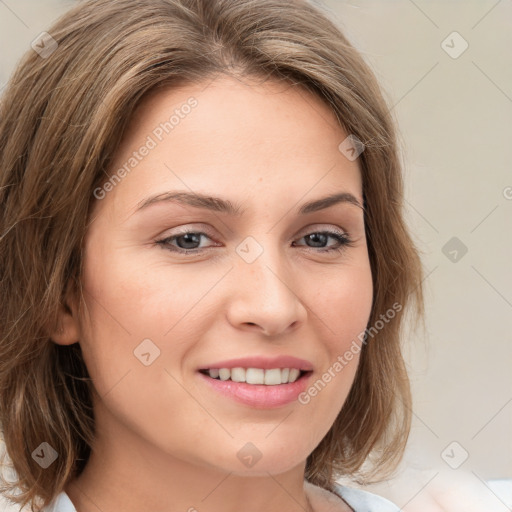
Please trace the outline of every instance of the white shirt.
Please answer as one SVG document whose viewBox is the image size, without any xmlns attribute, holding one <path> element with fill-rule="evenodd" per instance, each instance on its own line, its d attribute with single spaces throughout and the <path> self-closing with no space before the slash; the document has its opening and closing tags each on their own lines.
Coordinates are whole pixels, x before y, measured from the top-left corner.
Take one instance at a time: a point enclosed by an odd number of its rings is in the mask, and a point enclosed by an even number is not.
<svg viewBox="0 0 512 512">
<path fill-rule="evenodd" d="M 355 512 L 401 512 L 398 507 L 386 499 L 369 492 L 356 489 L 336 484 L 335 487 L 336 494 L 342 498 Z M 63 491 L 46 507 L 42 509 L 42 512 L 77 512 L 73 504 L 67 494 Z"/>
</svg>

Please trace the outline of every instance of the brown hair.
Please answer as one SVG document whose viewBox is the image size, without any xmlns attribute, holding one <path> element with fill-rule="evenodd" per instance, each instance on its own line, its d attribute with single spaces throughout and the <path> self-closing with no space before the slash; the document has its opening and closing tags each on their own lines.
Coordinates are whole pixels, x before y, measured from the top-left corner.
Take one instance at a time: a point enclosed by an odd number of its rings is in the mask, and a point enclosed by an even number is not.
<svg viewBox="0 0 512 512">
<path fill-rule="evenodd" d="M 342 128 L 367 146 L 359 158 L 362 172 L 366 230 L 374 289 L 370 328 L 395 304 L 396 317 L 364 344 L 354 384 L 337 420 L 306 462 L 306 479 L 329 490 L 339 475 L 373 475 L 396 466 L 403 454 L 410 426 L 411 395 L 400 343 L 407 306 L 414 302 L 417 319 L 423 315 L 422 270 L 420 260 L 403 218 L 403 182 L 394 123 L 371 70 L 331 20 L 319 9 L 303 0 L 92 0 L 79 3 L 47 31 L 59 45 L 44 57 L 29 49 L 11 78 L 0 105 L 0 424 L 16 478 L 3 485 L 2 492 L 17 490 L 13 502 L 47 505 L 86 465 L 94 432 L 91 383 L 78 343 L 63 347 L 53 342 L 49 334 L 58 329 L 58 313 L 70 288 L 81 293 L 82 245 L 95 199 L 93 191 L 109 177 L 109 165 L 134 111 L 144 97 L 157 87 L 200 82 L 224 73 L 240 77 L 283 79 L 312 91 L 333 110 Z M 44 470 L 31 454 L 45 441 L 60 455 Z M 366 460 L 372 460 L 371 470 L 362 470 Z"/>
</svg>

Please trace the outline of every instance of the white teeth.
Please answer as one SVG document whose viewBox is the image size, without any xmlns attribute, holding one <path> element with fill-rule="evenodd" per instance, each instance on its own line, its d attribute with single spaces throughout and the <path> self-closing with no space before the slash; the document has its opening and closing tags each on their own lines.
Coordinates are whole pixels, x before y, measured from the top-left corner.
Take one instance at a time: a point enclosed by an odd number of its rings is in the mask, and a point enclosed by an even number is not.
<svg viewBox="0 0 512 512">
<path fill-rule="evenodd" d="M 246 382 L 250 384 L 264 384 L 264 378 L 265 370 L 261 369 L 252 368 L 248 368 L 246 371 Z"/>
<path fill-rule="evenodd" d="M 279 369 L 271 369 L 265 371 L 264 384 L 269 385 L 274 385 L 281 384 L 281 370 Z"/>
<path fill-rule="evenodd" d="M 236 367 L 238 368 L 233 368 L 231 371 L 231 380 L 235 382 L 246 382 L 246 372 L 244 368 L 240 368 Z"/>
<path fill-rule="evenodd" d="M 219 374 L 220 380 L 222 380 L 224 381 L 229 379 L 231 375 L 231 371 L 229 369 L 223 368 L 221 369 L 219 369 Z"/>
<path fill-rule="evenodd" d="M 228 368 L 212 369 L 208 370 L 208 373 L 211 378 L 218 379 L 225 381 L 230 379 L 234 382 L 247 382 L 248 384 L 265 385 L 276 385 L 296 382 L 300 375 L 300 370 L 293 368 L 273 369 L 245 368 L 238 367 L 230 369 Z"/>
<path fill-rule="evenodd" d="M 291 370 L 290 368 L 289 381 L 290 382 L 295 382 L 299 376 L 300 375 L 300 371 L 298 369 L 292 368 Z"/>
</svg>

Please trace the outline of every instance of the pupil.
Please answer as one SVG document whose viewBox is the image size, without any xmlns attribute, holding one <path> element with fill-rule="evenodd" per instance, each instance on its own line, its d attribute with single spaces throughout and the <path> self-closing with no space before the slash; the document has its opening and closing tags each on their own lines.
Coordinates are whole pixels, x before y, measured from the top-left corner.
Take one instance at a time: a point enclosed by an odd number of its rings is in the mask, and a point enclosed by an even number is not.
<svg viewBox="0 0 512 512">
<path fill-rule="evenodd" d="M 201 235 L 187 233 L 187 234 L 181 236 L 177 239 L 186 239 L 185 244 L 189 243 L 194 244 L 199 244 L 199 240 Z M 193 247 L 182 247 L 182 244 L 177 244 L 182 248 L 186 249 L 195 248 Z"/>
<path fill-rule="evenodd" d="M 320 240 L 320 245 L 324 245 L 326 241 L 327 235 L 320 233 L 316 233 L 308 235 L 310 241 L 313 241 L 313 243 L 318 243 L 318 240 Z"/>
</svg>

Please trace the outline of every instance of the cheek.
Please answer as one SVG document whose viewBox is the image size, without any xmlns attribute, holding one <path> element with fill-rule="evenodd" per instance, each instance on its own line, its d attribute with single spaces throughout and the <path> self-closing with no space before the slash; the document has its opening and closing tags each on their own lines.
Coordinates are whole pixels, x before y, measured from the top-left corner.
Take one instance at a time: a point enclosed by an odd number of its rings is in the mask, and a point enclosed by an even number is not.
<svg viewBox="0 0 512 512">
<path fill-rule="evenodd" d="M 160 263 L 149 265 L 120 251 L 115 258 L 107 257 L 106 251 L 95 250 L 94 257 L 89 258 L 84 265 L 83 285 L 87 314 L 81 317 L 81 345 L 84 359 L 99 395 L 106 393 L 129 372 L 133 375 L 143 369 L 148 369 L 140 359 L 154 360 L 156 366 L 170 368 L 185 357 L 188 342 L 203 328 L 205 312 L 201 301 L 222 277 L 223 272 L 212 272 L 193 278 L 192 271 L 172 272 Z"/>
<path fill-rule="evenodd" d="M 313 304 L 314 311 L 318 317 L 317 325 L 327 356 L 306 391 L 299 398 L 299 402 L 309 409 L 309 414 L 323 418 L 322 431 L 317 434 L 324 435 L 335 420 L 347 397 L 354 380 L 358 365 L 364 332 L 366 330 L 372 307 L 373 291 L 371 269 L 369 263 L 352 267 L 345 272 L 340 272 L 330 280 L 320 278 L 319 282 L 326 283 L 321 292 L 316 294 Z"/>
<path fill-rule="evenodd" d="M 83 284 L 86 309 L 81 318 L 81 336 L 80 343 L 84 359 L 98 394 L 102 396 L 111 390 L 129 374 L 144 366 L 133 352 L 144 339 L 152 339 L 153 333 L 149 328 L 152 319 L 145 301 L 146 287 L 141 273 L 130 273 L 125 260 L 121 257 L 113 258 L 99 247 L 85 261 L 84 267 Z M 142 319 L 146 319 L 147 325 L 140 324 Z"/>
<path fill-rule="evenodd" d="M 339 351 L 344 351 L 346 346 L 366 328 L 370 316 L 373 298 L 373 289 L 371 269 L 369 263 L 363 260 L 362 264 L 348 268 L 329 279 L 321 279 L 323 286 L 321 291 L 317 295 L 314 302 L 315 311 L 323 322 L 330 350 Z"/>
<path fill-rule="evenodd" d="M 187 418 L 197 414 L 197 404 L 191 400 L 187 392 L 176 380 L 181 381 L 179 370 L 173 362 L 182 360 L 187 350 L 186 342 L 180 343 L 180 339 L 187 340 L 187 332 L 192 334 L 194 322 L 190 325 L 187 311 L 191 309 L 183 293 L 176 293 L 181 287 L 175 282 L 167 285 L 161 280 L 155 280 L 151 271 L 141 267 L 137 270 L 110 263 L 99 268 L 91 260 L 84 272 L 84 290 L 88 314 L 82 320 L 81 346 L 84 360 L 100 400 L 96 402 L 98 418 L 105 424 L 113 417 L 141 434 L 148 424 L 152 426 L 144 435 L 154 435 L 154 441 L 167 439 L 169 426 L 176 422 L 176 411 L 172 404 L 180 404 L 180 416 Z M 198 290 L 189 299 L 195 299 Z M 184 316 L 187 321 L 180 321 Z"/>
</svg>

